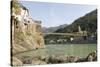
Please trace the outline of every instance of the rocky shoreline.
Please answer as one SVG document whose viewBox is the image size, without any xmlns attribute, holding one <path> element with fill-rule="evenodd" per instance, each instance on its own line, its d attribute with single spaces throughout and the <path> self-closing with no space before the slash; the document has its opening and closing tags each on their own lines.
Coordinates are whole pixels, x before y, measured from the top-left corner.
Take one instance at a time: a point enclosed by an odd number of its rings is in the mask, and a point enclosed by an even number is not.
<svg viewBox="0 0 100 67">
<path fill-rule="evenodd" d="M 84 62 L 90 62 L 97 61 L 97 52 L 95 51 L 90 53 L 84 58 L 80 58 L 79 56 L 73 56 L 61 55 L 57 55 L 43 56 L 38 56 L 31 58 L 28 57 L 30 56 L 23 56 L 25 57 L 21 58 L 19 64 L 16 60 L 17 64 L 15 63 L 14 62 L 14 66 L 18 65 L 16 66 L 25 65 L 38 65 L 51 64 L 56 64 L 67 63 L 71 63 Z M 19 60 L 18 59 L 18 61 L 19 61 Z"/>
</svg>

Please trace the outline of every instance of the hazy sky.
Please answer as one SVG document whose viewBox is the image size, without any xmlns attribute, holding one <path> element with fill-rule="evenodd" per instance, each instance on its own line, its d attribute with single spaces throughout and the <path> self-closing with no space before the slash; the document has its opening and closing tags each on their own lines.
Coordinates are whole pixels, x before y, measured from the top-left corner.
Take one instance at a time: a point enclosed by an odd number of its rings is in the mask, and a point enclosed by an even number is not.
<svg viewBox="0 0 100 67">
<path fill-rule="evenodd" d="M 41 20 L 42 22 L 42 26 L 48 27 L 61 25 L 62 24 L 70 24 L 76 19 L 80 17 L 85 15 L 85 14 L 90 12 L 96 9 L 97 6 L 93 5 L 81 5 L 77 4 L 79 5 L 75 4 L 69 4 L 55 3 L 50 3 L 40 2 L 26 1 L 20 1 L 29 11 L 30 16 L 35 20 Z"/>
</svg>

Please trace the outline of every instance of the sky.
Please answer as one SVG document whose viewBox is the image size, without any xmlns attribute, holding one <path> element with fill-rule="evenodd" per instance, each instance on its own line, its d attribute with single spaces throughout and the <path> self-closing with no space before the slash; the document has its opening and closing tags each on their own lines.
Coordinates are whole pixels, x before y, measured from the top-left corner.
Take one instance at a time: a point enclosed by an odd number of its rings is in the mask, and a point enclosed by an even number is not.
<svg viewBox="0 0 100 67">
<path fill-rule="evenodd" d="M 42 22 L 42 26 L 45 27 L 51 27 L 58 26 L 64 24 L 70 24 L 80 17 L 81 17 L 90 12 L 96 9 L 98 7 L 95 5 L 87 5 L 75 4 L 71 4 L 57 3 L 53 3 L 41 2 L 27 1 L 20 1 L 21 4 L 26 7 L 29 11 L 30 16 L 34 19 L 32 20 L 41 20 Z"/>
</svg>

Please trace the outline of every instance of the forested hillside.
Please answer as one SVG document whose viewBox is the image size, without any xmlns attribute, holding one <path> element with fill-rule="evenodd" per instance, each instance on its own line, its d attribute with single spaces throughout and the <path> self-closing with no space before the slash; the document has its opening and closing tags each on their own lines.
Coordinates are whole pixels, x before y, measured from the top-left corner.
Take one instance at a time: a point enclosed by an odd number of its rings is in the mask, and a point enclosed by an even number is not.
<svg viewBox="0 0 100 67">
<path fill-rule="evenodd" d="M 96 32 L 97 28 L 97 10 L 95 10 L 89 13 L 84 16 L 77 19 L 70 25 L 66 27 L 65 26 L 62 30 L 62 28 L 55 31 L 56 32 L 78 32 L 78 26 L 80 26 L 83 32 L 84 30 L 88 32 L 88 33 L 92 33 Z"/>
</svg>

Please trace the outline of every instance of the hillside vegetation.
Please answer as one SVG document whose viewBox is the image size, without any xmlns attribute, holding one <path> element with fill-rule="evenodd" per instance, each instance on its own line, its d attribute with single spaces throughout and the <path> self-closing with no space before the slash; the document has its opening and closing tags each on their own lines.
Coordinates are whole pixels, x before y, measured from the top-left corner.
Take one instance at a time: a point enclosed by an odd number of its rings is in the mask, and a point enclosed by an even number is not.
<svg viewBox="0 0 100 67">
<path fill-rule="evenodd" d="M 62 28 L 60 28 L 53 32 L 56 33 L 72 33 L 79 32 L 79 26 L 80 26 L 82 31 L 86 31 L 88 36 L 88 38 L 89 40 L 88 39 L 86 43 L 88 43 L 92 42 L 90 43 L 95 42 L 96 44 L 96 40 L 94 41 L 89 41 L 91 38 L 90 38 L 92 35 L 97 38 L 97 9 L 93 11 L 75 20 L 73 23 Z M 48 42 L 48 41 L 52 40 L 57 41 L 59 39 L 65 39 L 70 40 L 70 37 L 72 36 L 66 36 L 52 35 L 47 35 L 46 37 L 45 35 L 45 40 L 47 44 Z M 77 42 L 80 43 L 80 40 Z M 85 43 L 83 40 L 82 43 Z M 80 38 L 81 40 L 83 39 L 81 38 Z"/>
<path fill-rule="evenodd" d="M 89 13 L 84 16 L 77 19 L 71 24 L 70 25 L 65 27 L 62 29 L 62 28 L 55 31 L 56 32 L 64 32 L 64 33 L 68 32 L 72 33 L 70 32 L 78 32 L 78 27 L 79 25 L 84 32 L 84 30 L 88 32 L 88 33 L 92 33 L 96 32 L 97 28 L 97 10 L 95 10 Z"/>
</svg>

